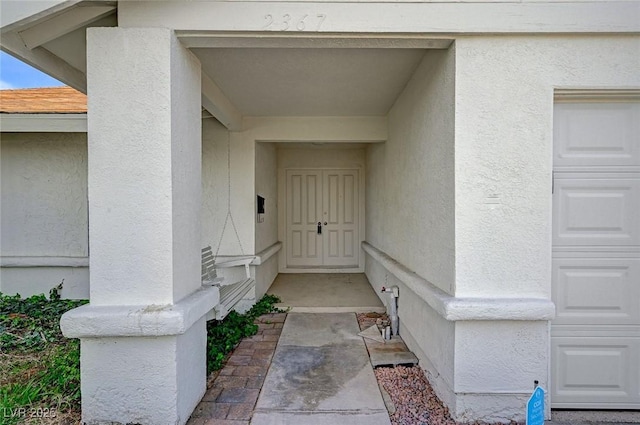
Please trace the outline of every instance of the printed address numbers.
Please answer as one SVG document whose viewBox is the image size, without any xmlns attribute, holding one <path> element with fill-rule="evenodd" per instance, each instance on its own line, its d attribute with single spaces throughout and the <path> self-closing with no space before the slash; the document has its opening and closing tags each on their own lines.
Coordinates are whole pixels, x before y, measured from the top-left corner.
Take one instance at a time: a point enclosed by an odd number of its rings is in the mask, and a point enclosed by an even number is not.
<svg viewBox="0 0 640 425">
<path fill-rule="evenodd" d="M 320 14 L 312 15 L 306 14 L 299 17 L 296 17 L 289 14 L 277 15 L 268 14 L 264 16 L 265 21 L 262 29 L 272 31 L 319 31 L 326 18 L 326 14 Z"/>
</svg>

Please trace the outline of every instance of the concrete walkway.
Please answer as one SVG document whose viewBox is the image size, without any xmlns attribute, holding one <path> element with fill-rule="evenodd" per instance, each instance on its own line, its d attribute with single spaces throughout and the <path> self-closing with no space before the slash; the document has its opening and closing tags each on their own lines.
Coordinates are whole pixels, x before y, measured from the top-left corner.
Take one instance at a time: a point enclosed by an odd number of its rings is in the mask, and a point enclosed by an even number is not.
<svg viewBox="0 0 640 425">
<path fill-rule="evenodd" d="M 333 273 L 328 274 L 322 273 L 318 274 L 311 273 L 307 274 L 278 274 L 268 293 L 276 295 L 281 299 L 281 303 L 276 306 L 297 313 L 331 313 L 378 312 L 383 313 L 387 310 L 373 289 L 364 273 L 345 274 Z"/>
<path fill-rule="evenodd" d="M 251 425 L 274 425 L 289 424 L 293 425 L 316 424 L 390 425 L 390 421 L 362 338 L 357 335 L 360 330 L 355 315 L 351 313 L 320 314 L 316 313 L 289 313 L 286 320 L 251 421 Z"/>
<path fill-rule="evenodd" d="M 354 314 L 295 314 L 276 313 L 263 315 L 256 320 L 259 329 L 257 334 L 242 341 L 219 374 L 213 375 L 214 379 L 201 402 L 193 413 L 187 425 L 314 424 L 390 424 L 389 420 L 361 338 L 356 336 L 359 328 Z M 544 425 L 630 425 L 640 423 L 640 412 L 553 411 L 552 420 Z M 268 382 L 264 382 L 268 372 Z M 281 333 L 283 339 L 278 343 Z"/>
</svg>

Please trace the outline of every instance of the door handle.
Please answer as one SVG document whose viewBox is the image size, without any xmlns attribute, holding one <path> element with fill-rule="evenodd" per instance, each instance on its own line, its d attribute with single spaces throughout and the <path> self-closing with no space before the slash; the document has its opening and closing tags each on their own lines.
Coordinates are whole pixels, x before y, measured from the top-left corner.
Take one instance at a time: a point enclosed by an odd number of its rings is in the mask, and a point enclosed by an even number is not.
<svg viewBox="0 0 640 425">
<path fill-rule="evenodd" d="M 322 234 L 322 223 L 320 222 L 318 222 L 317 227 L 317 234 Z"/>
</svg>

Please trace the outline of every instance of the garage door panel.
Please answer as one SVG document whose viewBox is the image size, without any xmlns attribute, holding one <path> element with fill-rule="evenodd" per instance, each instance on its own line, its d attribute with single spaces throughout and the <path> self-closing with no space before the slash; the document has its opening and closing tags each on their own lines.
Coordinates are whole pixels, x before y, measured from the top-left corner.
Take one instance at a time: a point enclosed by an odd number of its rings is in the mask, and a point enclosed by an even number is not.
<svg viewBox="0 0 640 425">
<path fill-rule="evenodd" d="M 595 407 L 610 403 L 624 403 L 631 404 L 640 402 L 640 396 L 638 388 L 638 368 L 640 357 L 640 339 L 620 338 L 555 338 L 552 342 L 552 362 L 554 369 L 551 395 L 554 403 L 587 403 Z"/>
<path fill-rule="evenodd" d="M 554 194 L 554 226 L 553 243 L 557 246 L 582 246 L 586 245 L 607 246 L 613 245 L 622 246 L 640 246 L 640 177 L 630 178 L 605 179 L 587 178 L 582 179 L 574 178 L 566 179 L 556 178 Z"/>
<path fill-rule="evenodd" d="M 556 306 L 557 317 L 551 322 L 551 408 L 611 409 L 640 409 L 640 102 L 623 97 L 604 99 L 600 98 L 578 101 L 561 101 L 554 106 L 553 218 L 552 235 L 552 298 Z"/>
<path fill-rule="evenodd" d="M 605 103 L 595 102 L 593 103 L 565 103 L 556 105 L 555 111 L 554 140 L 554 164 L 558 166 L 635 166 L 640 165 L 640 148 L 637 142 L 640 137 L 640 104 L 628 102 Z"/>
<path fill-rule="evenodd" d="M 553 290 L 553 300 L 556 305 L 556 315 L 555 324 L 573 324 L 592 325 L 611 324 L 630 325 L 640 323 L 640 259 L 635 258 L 609 259 L 587 258 L 573 258 L 569 259 L 554 259 L 553 264 L 553 270 L 555 277 L 555 284 Z"/>
</svg>

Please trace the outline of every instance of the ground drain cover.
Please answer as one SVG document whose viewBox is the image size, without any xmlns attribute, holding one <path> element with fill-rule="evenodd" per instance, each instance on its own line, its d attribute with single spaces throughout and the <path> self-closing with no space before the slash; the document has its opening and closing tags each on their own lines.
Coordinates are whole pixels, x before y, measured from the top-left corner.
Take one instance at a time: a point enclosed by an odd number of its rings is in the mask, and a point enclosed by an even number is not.
<svg viewBox="0 0 640 425">
<path fill-rule="evenodd" d="M 370 353 L 370 357 L 371 363 L 373 367 L 390 366 L 405 365 L 412 366 L 418 364 L 418 358 L 411 352 L 408 351 L 404 352 L 386 352 Z"/>
</svg>

